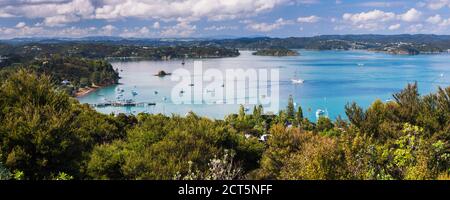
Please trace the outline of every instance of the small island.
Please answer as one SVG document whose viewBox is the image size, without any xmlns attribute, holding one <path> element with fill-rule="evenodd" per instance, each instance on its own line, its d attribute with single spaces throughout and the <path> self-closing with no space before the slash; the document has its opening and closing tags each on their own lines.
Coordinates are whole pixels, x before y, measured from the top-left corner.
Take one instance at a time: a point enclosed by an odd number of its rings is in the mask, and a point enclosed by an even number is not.
<svg viewBox="0 0 450 200">
<path fill-rule="evenodd" d="M 298 52 L 293 50 L 287 49 L 262 49 L 253 53 L 253 55 L 262 56 L 277 56 L 281 57 L 288 56 L 298 56 L 299 54 Z"/>
<path fill-rule="evenodd" d="M 162 70 L 163 71 L 160 71 L 154 76 L 163 77 L 171 75 L 171 73 L 168 73 Z"/>
</svg>

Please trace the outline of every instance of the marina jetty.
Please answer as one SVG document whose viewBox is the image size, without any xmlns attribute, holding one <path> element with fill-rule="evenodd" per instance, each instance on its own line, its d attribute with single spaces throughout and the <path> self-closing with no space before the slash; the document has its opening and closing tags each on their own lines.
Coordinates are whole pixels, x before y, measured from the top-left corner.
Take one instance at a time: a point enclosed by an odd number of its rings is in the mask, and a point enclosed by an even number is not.
<svg viewBox="0 0 450 200">
<path fill-rule="evenodd" d="M 105 107 L 141 107 L 154 106 L 157 104 L 155 103 L 143 102 L 125 101 L 109 101 L 107 102 L 95 104 L 89 104 L 90 106 L 98 108 Z"/>
</svg>

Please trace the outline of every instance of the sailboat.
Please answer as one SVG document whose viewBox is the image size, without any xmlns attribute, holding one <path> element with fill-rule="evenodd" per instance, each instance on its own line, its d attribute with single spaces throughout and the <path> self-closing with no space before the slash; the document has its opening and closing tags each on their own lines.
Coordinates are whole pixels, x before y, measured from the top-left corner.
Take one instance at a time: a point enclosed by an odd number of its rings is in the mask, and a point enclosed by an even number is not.
<svg viewBox="0 0 450 200">
<path fill-rule="evenodd" d="M 316 112 L 316 118 L 318 119 L 323 116 L 324 116 L 326 112 L 324 111 L 326 110 L 318 109 Z"/>
<path fill-rule="evenodd" d="M 182 61 L 182 65 L 185 65 L 187 56 L 185 53 L 185 56 Z"/>
<path fill-rule="evenodd" d="M 291 79 L 292 83 L 296 85 L 301 84 L 305 83 L 304 82 L 304 80 L 300 79 Z"/>
<path fill-rule="evenodd" d="M 304 82 L 304 80 L 300 79 L 297 78 L 297 77 L 298 72 L 296 68 L 294 79 L 291 79 L 292 84 L 297 85 L 305 83 Z"/>
<path fill-rule="evenodd" d="M 322 109 L 318 109 L 316 112 L 316 117 L 317 121 L 320 117 L 324 117 L 328 118 L 329 116 L 329 115 L 326 104 L 328 103 L 326 103 L 327 99 L 325 98 L 324 97 L 325 105 L 325 110 Z"/>
</svg>

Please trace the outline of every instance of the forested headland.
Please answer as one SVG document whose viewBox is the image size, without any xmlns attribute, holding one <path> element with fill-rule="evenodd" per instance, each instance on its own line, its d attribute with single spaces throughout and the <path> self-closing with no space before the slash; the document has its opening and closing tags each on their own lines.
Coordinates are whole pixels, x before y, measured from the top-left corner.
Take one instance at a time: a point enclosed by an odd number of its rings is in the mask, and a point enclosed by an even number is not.
<svg viewBox="0 0 450 200">
<path fill-rule="evenodd" d="M 58 72 L 51 70 L 54 75 L 27 68 L 4 73 L 0 81 L 0 179 L 31 180 L 104 179 L 125 180 L 148 179 L 203 179 L 207 180 L 226 179 L 274 179 L 291 180 L 326 179 L 399 180 L 450 179 L 450 87 L 437 89 L 437 93 L 420 96 L 417 84 L 410 84 L 403 90 L 393 95 L 394 101 L 385 103 L 377 100 L 366 110 L 352 102 L 346 106 L 346 120 L 340 118 L 333 120 L 322 117 L 315 123 L 303 117 L 302 107 L 295 107 L 291 97 L 288 107 L 275 115 L 266 115 L 261 106 L 256 106 L 251 114 L 247 114 L 243 107 L 235 114 L 218 121 L 198 116 L 194 112 L 184 117 L 145 114 L 133 115 L 105 115 L 97 112 L 87 105 L 82 105 L 61 88 L 55 80 Z M 263 135 L 269 136 L 267 141 L 258 140 Z M 107 66 L 97 62 L 97 66 Z"/>
<path fill-rule="evenodd" d="M 26 68 L 38 74 L 44 74 L 49 75 L 54 81 L 68 93 L 72 95 L 85 91 L 89 91 L 94 88 L 110 85 L 118 83 L 120 77 L 118 73 L 109 62 L 113 60 L 127 61 L 128 60 L 157 60 L 215 58 L 230 57 L 234 57 L 239 55 L 239 51 L 236 49 L 205 45 L 199 46 L 194 45 L 174 46 L 154 46 L 122 44 L 69 42 L 57 42 L 55 43 L 35 43 L 13 44 L 0 44 L 0 78 L 6 78 L 10 72 L 14 71 L 18 68 Z"/>
<path fill-rule="evenodd" d="M 262 49 L 257 51 L 253 53 L 253 55 L 262 56 L 276 56 L 280 57 L 285 56 L 297 56 L 299 55 L 298 51 L 288 49 L 280 48 L 271 48 L 267 49 Z"/>
</svg>

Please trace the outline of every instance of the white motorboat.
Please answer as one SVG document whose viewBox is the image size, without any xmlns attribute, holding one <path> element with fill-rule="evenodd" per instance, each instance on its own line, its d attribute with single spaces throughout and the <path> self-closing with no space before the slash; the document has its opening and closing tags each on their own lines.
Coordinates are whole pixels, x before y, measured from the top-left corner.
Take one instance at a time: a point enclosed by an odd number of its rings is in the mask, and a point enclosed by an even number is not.
<svg viewBox="0 0 450 200">
<path fill-rule="evenodd" d="M 316 112 L 316 118 L 318 119 L 326 114 L 326 111 L 321 109 L 318 109 Z"/>
<path fill-rule="evenodd" d="M 304 82 L 304 80 L 300 79 L 293 79 L 291 80 L 293 84 L 303 84 Z"/>
</svg>

